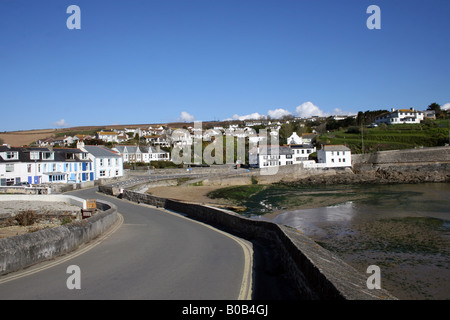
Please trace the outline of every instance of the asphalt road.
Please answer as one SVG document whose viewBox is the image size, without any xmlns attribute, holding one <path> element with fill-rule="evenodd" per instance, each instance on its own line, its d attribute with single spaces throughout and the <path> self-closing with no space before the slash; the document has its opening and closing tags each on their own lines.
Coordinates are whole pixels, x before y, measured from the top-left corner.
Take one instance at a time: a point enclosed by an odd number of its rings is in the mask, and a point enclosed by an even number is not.
<svg viewBox="0 0 450 320">
<path fill-rule="evenodd" d="M 96 242 L 90 244 L 80 252 L 51 262 L 52 266 L 46 263 L 27 269 L 27 276 L 20 272 L 0 277 L 0 299 L 131 299 L 174 300 L 233 300 L 250 298 L 252 249 L 247 242 L 176 214 L 141 204 L 136 204 L 97 193 L 96 188 L 71 192 L 70 194 L 83 198 L 104 199 L 117 205 L 119 213 L 123 216 L 123 222 L 117 230 Z M 69 273 L 67 268 L 72 265 L 78 266 L 80 271 L 80 289 L 69 289 L 66 282 L 75 274 Z"/>
</svg>

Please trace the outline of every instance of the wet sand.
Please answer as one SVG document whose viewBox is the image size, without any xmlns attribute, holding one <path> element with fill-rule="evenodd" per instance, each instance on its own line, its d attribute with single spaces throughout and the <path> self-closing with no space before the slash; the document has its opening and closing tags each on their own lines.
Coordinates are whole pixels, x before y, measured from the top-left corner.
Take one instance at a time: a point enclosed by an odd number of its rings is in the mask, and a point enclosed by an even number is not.
<svg viewBox="0 0 450 320">
<path fill-rule="evenodd" d="M 208 193 L 225 187 L 222 186 L 168 186 L 164 187 L 148 188 L 147 193 L 155 196 L 189 202 L 214 206 L 214 205 L 223 206 L 234 206 L 239 207 L 239 203 L 235 201 L 227 199 L 219 198 L 212 199 L 207 196 Z M 338 198 L 327 196 L 314 196 L 312 192 L 304 195 L 307 199 L 304 204 L 297 205 L 290 209 L 308 209 L 329 206 L 362 199 L 362 196 L 349 194 L 348 196 L 341 196 Z M 264 215 L 264 217 L 271 220 L 280 214 L 282 214 L 285 210 L 276 210 L 271 211 Z"/>
</svg>

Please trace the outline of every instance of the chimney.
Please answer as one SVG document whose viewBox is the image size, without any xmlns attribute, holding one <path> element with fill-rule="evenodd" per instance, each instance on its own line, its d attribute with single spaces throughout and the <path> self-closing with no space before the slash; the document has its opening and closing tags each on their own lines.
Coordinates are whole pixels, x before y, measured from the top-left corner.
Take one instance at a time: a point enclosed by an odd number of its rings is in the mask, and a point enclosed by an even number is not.
<svg viewBox="0 0 450 320">
<path fill-rule="evenodd" d="M 391 108 L 391 112 L 395 112 L 395 108 Z"/>
</svg>

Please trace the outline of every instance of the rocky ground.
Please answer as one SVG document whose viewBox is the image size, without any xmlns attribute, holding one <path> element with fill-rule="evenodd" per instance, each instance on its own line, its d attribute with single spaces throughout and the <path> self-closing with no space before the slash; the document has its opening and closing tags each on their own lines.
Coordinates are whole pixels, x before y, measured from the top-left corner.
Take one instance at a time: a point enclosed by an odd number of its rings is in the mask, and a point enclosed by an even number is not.
<svg viewBox="0 0 450 320">
<path fill-rule="evenodd" d="M 40 230 L 46 228 L 51 228 L 56 227 L 74 218 L 76 214 L 80 212 L 80 207 L 63 202 L 37 202 L 35 201 L 31 202 L 25 201 L 21 202 L 15 201 L 0 201 L 0 238 L 10 237 Z M 30 212 L 30 210 L 35 218 L 33 223 L 29 225 L 20 225 L 16 218 L 21 212 Z"/>
</svg>

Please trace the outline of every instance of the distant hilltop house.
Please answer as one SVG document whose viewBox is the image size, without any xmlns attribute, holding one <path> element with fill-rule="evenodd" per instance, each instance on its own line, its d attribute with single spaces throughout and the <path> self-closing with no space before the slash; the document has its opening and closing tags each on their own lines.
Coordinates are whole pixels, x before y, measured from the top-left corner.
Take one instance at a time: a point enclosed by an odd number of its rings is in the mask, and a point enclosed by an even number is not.
<svg viewBox="0 0 450 320">
<path fill-rule="evenodd" d="M 170 153 L 162 150 L 158 147 L 148 146 L 137 146 L 125 145 L 123 146 L 115 146 L 112 150 L 116 152 L 122 158 L 124 163 L 129 163 L 140 162 L 149 163 L 152 161 L 166 161 L 170 160 Z"/>
<path fill-rule="evenodd" d="M 96 136 L 98 140 L 101 140 L 107 143 L 109 142 L 114 143 L 119 143 L 119 137 L 118 139 L 119 134 L 117 132 L 113 131 L 99 131 L 101 132 L 97 132 Z"/>
<path fill-rule="evenodd" d="M 424 119 L 424 112 L 415 110 L 414 108 L 406 109 L 399 109 L 397 110 L 392 107 L 391 111 L 380 115 L 375 118 L 375 123 L 378 125 L 383 123 L 386 124 L 402 124 L 406 123 L 410 124 L 419 123 Z"/>
</svg>

